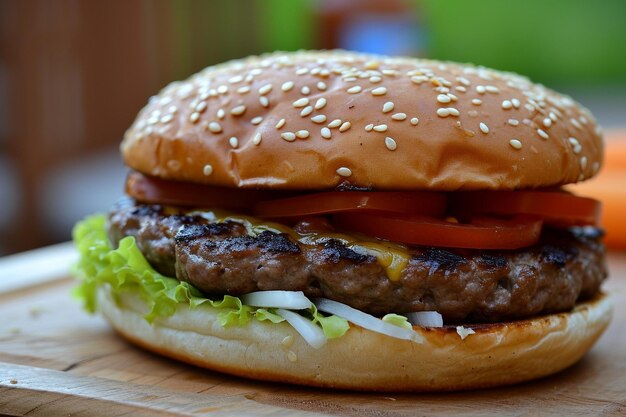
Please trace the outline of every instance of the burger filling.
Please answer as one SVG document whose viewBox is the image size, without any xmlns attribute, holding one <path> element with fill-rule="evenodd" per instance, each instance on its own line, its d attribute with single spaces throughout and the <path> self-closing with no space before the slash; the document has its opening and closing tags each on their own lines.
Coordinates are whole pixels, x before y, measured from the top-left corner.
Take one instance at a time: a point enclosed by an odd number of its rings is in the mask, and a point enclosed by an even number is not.
<svg viewBox="0 0 626 417">
<path fill-rule="evenodd" d="M 410 325 L 434 326 L 505 321 L 570 310 L 577 302 L 593 297 L 606 277 L 605 252 L 598 223 L 600 204 L 595 200 L 579 197 L 558 189 L 534 191 L 473 191 L 444 193 L 425 191 L 377 191 L 349 188 L 323 192 L 246 190 L 168 181 L 131 172 L 125 188 L 130 197 L 117 203 L 107 216 L 94 216 L 78 224 L 73 235 L 82 256 L 77 267 L 83 278 L 77 293 L 85 299 L 87 308 L 94 311 L 100 290 L 108 290 L 120 303 L 128 295 L 142 299 L 147 306 L 146 320 L 173 315 L 182 303 L 192 309 L 206 304 L 217 310 L 221 325 L 242 325 L 253 319 L 278 323 L 287 320 L 313 347 L 320 347 L 328 339 L 342 336 L 349 328 L 348 322 L 397 338 L 421 341 Z"/>
</svg>

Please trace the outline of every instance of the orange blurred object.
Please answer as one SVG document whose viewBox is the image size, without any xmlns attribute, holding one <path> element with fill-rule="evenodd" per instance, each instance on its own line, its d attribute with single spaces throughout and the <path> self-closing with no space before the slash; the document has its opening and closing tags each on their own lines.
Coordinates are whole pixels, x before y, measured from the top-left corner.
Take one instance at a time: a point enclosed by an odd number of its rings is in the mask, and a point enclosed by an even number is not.
<svg viewBox="0 0 626 417">
<path fill-rule="evenodd" d="M 603 205 L 601 223 L 607 234 L 605 241 L 610 249 L 626 250 L 626 129 L 606 132 L 605 151 L 605 159 L 603 167 L 598 176 L 588 181 L 566 187 L 581 196 L 591 197 L 602 201 Z"/>
</svg>

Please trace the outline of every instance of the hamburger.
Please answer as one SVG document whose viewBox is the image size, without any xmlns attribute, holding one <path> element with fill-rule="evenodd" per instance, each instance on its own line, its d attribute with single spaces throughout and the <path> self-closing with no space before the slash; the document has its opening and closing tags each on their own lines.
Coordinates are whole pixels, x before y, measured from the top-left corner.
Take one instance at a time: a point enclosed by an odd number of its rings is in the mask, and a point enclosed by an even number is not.
<svg viewBox="0 0 626 417">
<path fill-rule="evenodd" d="M 76 267 L 81 281 L 77 291 L 90 311 L 99 310 L 122 337 L 143 348 L 209 369 L 250 378 L 332 388 L 378 391 L 444 391 L 499 386 L 546 376 L 574 364 L 589 350 L 611 320 L 611 304 L 599 288 L 607 275 L 598 201 L 566 192 L 560 187 L 593 177 L 601 167 L 603 146 L 601 131 L 590 112 L 569 98 L 517 75 L 465 64 L 337 51 L 268 54 L 210 67 L 182 82 L 173 82 L 150 100 L 125 135 L 120 151 L 129 168 L 125 196 L 105 215 L 90 217 L 77 224 L 73 235 L 82 257 Z"/>
</svg>

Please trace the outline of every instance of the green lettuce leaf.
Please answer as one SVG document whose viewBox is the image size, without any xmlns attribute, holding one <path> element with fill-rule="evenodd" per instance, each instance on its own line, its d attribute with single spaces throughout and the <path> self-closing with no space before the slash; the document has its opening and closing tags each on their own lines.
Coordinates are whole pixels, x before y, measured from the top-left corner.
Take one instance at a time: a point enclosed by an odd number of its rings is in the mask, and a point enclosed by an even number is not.
<svg viewBox="0 0 626 417">
<path fill-rule="evenodd" d="M 275 323 L 285 321 L 273 309 L 257 308 L 243 304 L 239 298 L 227 295 L 220 299 L 215 300 L 206 298 L 192 285 L 161 274 L 152 268 L 136 245 L 134 237 L 126 237 L 121 240 L 116 250 L 111 247 L 105 231 L 105 216 L 96 215 L 87 218 L 77 224 L 73 231 L 73 238 L 80 255 L 75 271 L 81 281 L 73 293 L 82 300 L 88 312 L 95 312 L 97 308 L 97 291 L 100 286 L 109 285 L 115 298 L 126 292 L 136 294 L 148 305 L 148 312 L 144 317 L 149 323 L 158 317 L 166 317 L 174 314 L 179 304 L 186 304 L 192 309 L 206 303 L 219 310 L 218 319 L 221 326 L 243 326 L 253 319 Z M 306 314 L 315 323 L 319 323 L 328 339 L 341 337 L 350 328 L 346 320 L 336 316 L 325 317 L 313 306 Z"/>
<path fill-rule="evenodd" d="M 386 315 L 382 318 L 382 320 L 388 323 L 411 330 L 412 326 L 410 322 L 408 321 L 407 317 L 400 315 L 391 313 Z"/>
</svg>

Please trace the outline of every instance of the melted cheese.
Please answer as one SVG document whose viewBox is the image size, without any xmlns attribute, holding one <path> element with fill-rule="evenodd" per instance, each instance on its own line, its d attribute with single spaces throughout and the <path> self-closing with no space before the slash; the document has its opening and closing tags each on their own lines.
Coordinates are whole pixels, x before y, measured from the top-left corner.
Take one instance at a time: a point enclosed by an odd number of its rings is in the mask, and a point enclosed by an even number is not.
<svg viewBox="0 0 626 417">
<path fill-rule="evenodd" d="M 385 268 L 388 278 L 393 281 L 398 281 L 410 258 L 407 248 L 399 244 L 380 240 L 357 233 L 353 234 L 317 231 L 304 233 L 299 233 L 292 228 L 281 224 L 263 220 L 249 216 L 230 213 L 222 210 L 212 210 L 210 211 L 194 211 L 188 214 L 193 215 L 198 215 L 210 221 L 219 222 L 232 221 L 243 225 L 250 236 L 256 236 L 265 231 L 287 234 L 295 241 L 307 245 L 320 244 L 332 239 L 340 241 L 350 249 L 360 254 L 374 256 L 380 265 Z"/>
</svg>

